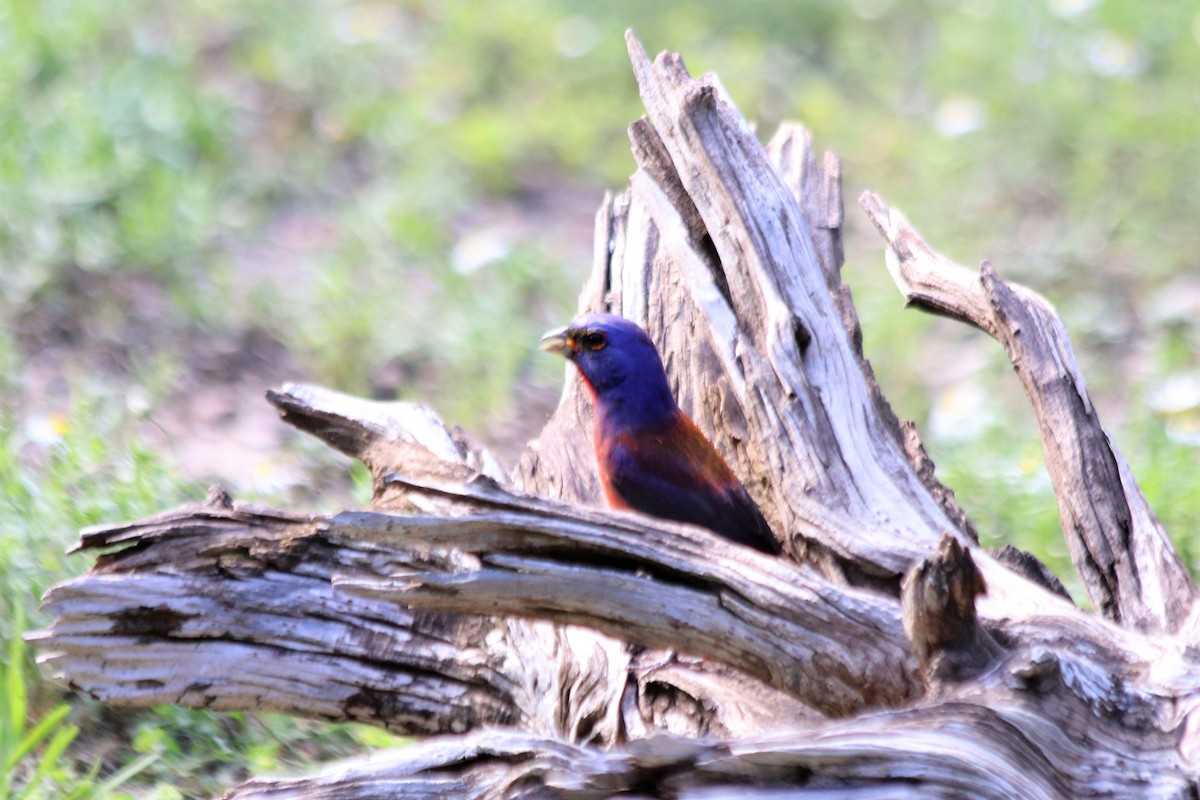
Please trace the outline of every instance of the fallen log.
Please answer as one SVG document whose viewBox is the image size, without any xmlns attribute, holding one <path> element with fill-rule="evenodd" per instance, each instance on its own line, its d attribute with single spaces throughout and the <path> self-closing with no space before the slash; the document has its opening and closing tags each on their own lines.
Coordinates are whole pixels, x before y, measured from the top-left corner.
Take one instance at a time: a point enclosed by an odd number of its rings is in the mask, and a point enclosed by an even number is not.
<svg viewBox="0 0 1200 800">
<path fill-rule="evenodd" d="M 484 449 L 419 405 L 363 401 L 311 386 L 288 385 L 268 394 L 284 419 L 367 464 L 375 481 L 372 507 L 324 517 L 237 505 L 217 491 L 204 503 L 137 522 L 83 531 L 80 548 L 102 551 L 90 573 L 53 589 L 45 599 L 55 623 L 37 636 L 43 662 L 75 687 L 113 704 L 280 710 L 299 715 L 370 722 L 397 732 L 436 736 L 412 747 L 330 766 L 315 777 L 250 780 L 228 797 L 283 798 L 659 795 L 864 797 L 1194 797 L 1197 793 L 1197 588 L 1090 404 L 1064 328 L 1052 307 L 1032 291 L 1002 281 L 990 265 L 971 273 L 940 256 L 883 200 L 869 192 L 860 202 L 883 236 L 893 277 L 909 304 L 982 328 L 1004 345 L 1031 400 L 1075 565 L 1097 614 L 1076 608 L 1043 566 L 1026 554 L 981 549 L 968 516 L 937 478 L 915 429 L 892 413 L 861 350 L 860 320 L 840 276 L 842 207 L 838 159 L 816 154 L 804 129 L 786 124 L 764 149 L 714 76 L 690 77 L 676 55 L 650 61 L 632 34 L 629 53 L 648 114 L 629 128 L 638 168 L 626 192 L 606 198 L 597 216 L 596 259 L 579 310 L 611 310 L 644 325 L 663 354 L 673 392 L 739 475 L 784 543 L 785 558 L 772 558 L 722 541 L 706 530 L 599 508 L 587 402 L 570 372 L 558 409 L 509 477 Z"/>
</svg>

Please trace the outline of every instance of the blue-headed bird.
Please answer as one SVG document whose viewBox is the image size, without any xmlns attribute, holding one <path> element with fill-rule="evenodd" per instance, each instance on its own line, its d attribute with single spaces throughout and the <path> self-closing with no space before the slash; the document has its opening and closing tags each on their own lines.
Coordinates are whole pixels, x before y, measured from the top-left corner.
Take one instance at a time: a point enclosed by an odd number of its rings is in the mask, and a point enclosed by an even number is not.
<svg viewBox="0 0 1200 800">
<path fill-rule="evenodd" d="M 647 334 L 638 325 L 613 314 L 598 313 L 579 316 L 566 327 L 548 332 L 541 339 L 541 349 L 564 356 L 576 366 L 592 398 L 595 411 L 594 443 L 601 486 L 609 506 L 707 527 L 727 539 L 775 555 L 781 550 L 763 515 L 723 458 L 674 400 L 658 352 Z"/>
</svg>

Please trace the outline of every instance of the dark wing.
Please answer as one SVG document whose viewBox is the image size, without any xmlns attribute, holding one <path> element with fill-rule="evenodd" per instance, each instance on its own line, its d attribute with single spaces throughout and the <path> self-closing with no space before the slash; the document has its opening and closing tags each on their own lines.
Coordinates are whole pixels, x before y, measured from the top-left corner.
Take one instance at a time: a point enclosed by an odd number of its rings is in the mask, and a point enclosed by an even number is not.
<svg viewBox="0 0 1200 800">
<path fill-rule="evenodd" d="M 727 539 L 770 554 L 780 554 L 779 546 L 765 519 L 745 489 L 712 445 L 686 416 L 680 414 L 677 423 L 663 430 L 616 437 L 609 442 L 602 457 L 602 467 L 613 492 L 628 507 L 646 514 L 707 527 Z"/>
</svg>

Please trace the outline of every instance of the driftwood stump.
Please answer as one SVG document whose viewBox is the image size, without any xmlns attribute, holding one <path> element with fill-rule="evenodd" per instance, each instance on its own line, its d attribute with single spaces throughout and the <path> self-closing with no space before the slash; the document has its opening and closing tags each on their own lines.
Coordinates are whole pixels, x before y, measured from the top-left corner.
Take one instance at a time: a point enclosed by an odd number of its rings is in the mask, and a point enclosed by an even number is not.
<svg viewBox="0 0 1200 800">
<path fill-rule="evenodd" d="M 1039 562 L 1017 551 L 985 552 L 951 492 L 937 482 L 914 428 L 894 416 L 861 353 L 859 319 L 840 276 L 842 207 L 837 157 L 817 156 L 804 129 L 786 124 L 763 148 L 713 75 L 692 79 L 676 55 L 651 62 L 631 34 L 629 53 L 648 115 L 629 128 L 639 167 L 626 192 L 605 199 L 597 218 L 595 265 L 579 308 L 619 312 L 645 326 L 662 351 L 676 396 L 734 467 L 784 542 L 786 558 L 770 558 L 695 528 L 600 509 L 590 441 L 590 408 L 570 373 L 560 406 L 510 477 L 473 441 L 418 405 L 368 402 L 310 386 L 288 385 L 267 395 L 285 420 L 368 464 L 375 479 L 372 508 L 321 517 L 239 505 L 217 491 L 205 503 L 129 524 L 83 531 L 79 548 L 104 548 L 89 574 L 53 589 L 45 599 L 55 624 L 38 636 L 43 661 L 73 686 L 113 704 L 273 710 L 329 719 L 358 720 L 433 739 L 367 759 L 335 764 L 316 777 L 253 780 L 229 792 L 232 798 L 717 796 L 920 797 L 1068 798 L 1197 797 L 1200 674 L 1195 585 L 1095 414 L 1060 320 L 1042 297 L 1001 280 L 989 265 L 969 271 L 936 254 L 897 212 L 869 192 L 859 202 L 885 239 L 889 270 L 910 304 L 980 327 L 1002 344 L 1025 387 L 1038 423 L 1074 564 L 1097 613 L 1078 610 Z"/>
</svg>

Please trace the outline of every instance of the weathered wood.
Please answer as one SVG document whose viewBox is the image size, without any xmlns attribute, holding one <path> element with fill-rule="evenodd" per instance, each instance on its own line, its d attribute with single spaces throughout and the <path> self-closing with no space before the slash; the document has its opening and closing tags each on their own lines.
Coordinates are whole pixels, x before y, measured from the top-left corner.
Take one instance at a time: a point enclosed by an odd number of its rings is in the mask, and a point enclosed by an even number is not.
<svg viewBox="0 0 1200 800">
<path fill-rule="evenodd" d="M 969 552 L 947 535 L 937 552 L 912 569 L 902 585 L 902 610 L 905 630 L 927 683 L 935 687 L 948 682 L 958 683 L 978 675 L 999 660 L 1001 649 L 998 643 L 981 625 L 976 612 L 975 601 L 978 596 L 986 593 L 987 587 Z"/>
<path fill-rule="evenodd" d="M 776 798 L 787 797 L 857 800 L 922 797 L 1042 800 L 1084 797 L 1127 798 L 1187 798 L 1194 787 L 1170 768 L 1176 756 L 1169 744 L 1158 740 L 1139 749 L 1141 758 L 1097 757 L 1094 748 L 1104 741 L 1057 741 L 1051 758 L 1029 734 L 1029 711 L 950 702 L 722 744 L 662 737 L 624 745 L 605 752 L 508 731 L 483 730 L 469 736 L 435 740 L 367 760 L 338 765 L 323 775 L 288 779 L 257 779 L 227 795 L 228 800 L 324 800 L 388 796 L 421 798 L 504 797 L 586 798 L 615 796 Z"/>
<path fill-rule="evenodd" d="M 461 519 L 411 517 L 352 511 L 333 518 L 331 534 L 356 540 L 406 541 L 419 546 L 456 548 L 479 559 L 450 572 L 412 571 L 391 580 L 346 578 L 335 582 L 338 588 L 373 599 L 394 598 L 411 607 L 466 613 L 484 606 L 502 614 L 575 622 L 647 647 L 669 647 L 722 661 L 835 717 L 868 707 L 899 704 L 915 698 L 919 681 L 891 601 L 875 594 L 837 586 L 813 572 L 723 541 L 709 532 L 687 526 L 598 511 L 583 513 L 513 497 L 491 488 L 484 493 L 456 492 L 458 498 L 477 497 L 496 508 Z"/>
<path fill-rule="evenodd" d="M 1087 392 L 1065 328 L 1051 304 L 1033 291 L 1003 282 L 986 261 L 977 275 L 935 253 L 900 213 L 892 210 L 876 195 L 868 192 L 859 201 L 888 244 L 887 265 L 908 303 L 981 328 L 1003 345 L 1032 405 L 1072 561 L 1094 605 L 1109 618 L 1147 633 L 1176 632 L 1195 615 L 1196 587 L 1155 513 L 1148 505 L 1119 449 L 1102 427 Z"/>
<path fill-rule="evenodd" d="M 250 707 L 303 712 L 310 692 L 329 694 L 345 705 L 357 685 L 379 691 L 377 721 L 406 732 L 421 731 L 420 722 L 453 726 L 454 714 L 414 722 L 401 713 L 413 701 L 402 688 L 430 681 L 459 686 L 424 692 L 449 708 L 457 703 L 474 725 L 490 720 L 533 726 L 533 709 L 517 694 L 524 658 L 502 671 L 499 665 L 520 652 L 508 640 L 514 629 L 497 626 L 477 613 L 572 622 L 646 646 L 668 647 L 722 661 L 831 715 L 841 716 L 872 706 L 900 704 L 916 697 L 921 683 L 890 600 L 837 585 L 810 571 L 721 540 L 705 530 L 604 511 L 584 511 L 509 495 L 496 487 L 454 492 L 411 485 L 408 490 L 453 497 L 460 517 L 361 512 L 295 519 L 249 509 L 186 509 L 136 525 L 87 532 L 86 547 L 124 546 L 104 556 L 91 576 L 51 591 L 46 608 L 57 617 L 51 636 L 56 654 L 46 659 L 79 687 L 109 701 L 148 704 L 168 701 L 213 708 Z M 206 641 L 232 653 L 214 664 L 177 657 Z M 309 709 L 326 718 L 362 718 L 331 701 Z M 624 688 L 624 679 L 610 684 L 602 708 L 616 708 Z M 251 660 L 253 673 L 228 668 L 240 658 Z M 470 616 L 422 614 L 422 608 Z M 257 687 L 254 703 L 239 707 Z M 389 686 L 402 696 L 382 698 Z M 107 645 L 121 649 L 105 659 Z"/>
<path fill-rule="evenodd" d="M 1005 344 L 1032 400 L 1078 570 L 1102 615 L 1084 612 L 1059 593 L 1036 560 L 983 552 L 966 515 L 938 480 L 912 425 L 896 419 L 862 355 L 860 322 L 842 278 L 840 166 L 835 156 L 818 159 L 804 130 L 787 124 L 764 150 L 714 77 L 691 78 L 676 55 L 650 60 L 630 35 L 630 55 L 648 115 L 629 129 L 638 168 L 626 193 L 606 197 L 597 218 L 594 266 L 579 309 L 617 311 L 643 324 L 662 352 L 674 393 L 738 473 L 787 545 L 788 559 L 771 559 L 690 527 L 600 509 L 591 441 L 591 408 L 569 368 L 560 407 L 508 480 L 484 450 L 419 406 L 366 401 L 296 384 L 269 394 L 285 419 L 368 464 L 376 491 L 370 510 L 315 517 L 241 506 L 216 492 L 208 503 L 131 524 L 84 531 L 80 547 L 105 550 L 90 573 L 48 593 L 53 627 L 39 635 L 43 661 L 80 689 L 118 704 L 170 702 L 217 708 L 268 708 L 338 719 L 363 719 L 401 732 L 457 734 L 297 779 L 251 781 L 230 798 L 724 796 L 1077 798 L 1196 797 L 1200 772 L 1200 654 L 1194 622 L 1196 588 L 1091 409 L 1061 322 L 1048 304 L 1026 290 L 956 268 L 920 240 L 900 215 L 869 194 L 862 203 L 889 245 L 888 264 L 910 303 L 982 327 Z"/>
<path fill-rule="evenodd" d="M 914 425 L 897 417 L 878 384 L 872 367 L 863 354 L 861 326 L 849 287 L 842 282 L 840 271 L 844 260 L 841 230 L 844 219 L 844 208 L 841 190 L 841 164 L 836 154 L 826 152 L 819 166 L 810 134 L 800 125 L 783 123 L 766 146 L 772 164 L 804 212 L 815 249 L 831 296 L 837 308 L 880 422 L 902 449 L 916 475 L 955 526 L 975 542 L 978 537 L 965 511 L 958 505 L 953 492 L 935 477 L 933 462 L 929 459 Z"/>
<path fill-rule="evenodd" d="M 297 515 L 230 503 L 227 497 L 132 524 L 84 530 L 78 549 L 117 549 L 99 556 L 93 573 L 50 592 L 46 606 L 58 618 L 43 640 L 43 661 L 79 688 L 113 704 L 150 705 L 166 702 L 217 709 L 249 708 L 373 722 L 403 733 L 443 732 L 502 722 L 578 741 L 614 742 L 624 731 L 663 728 L 695 735 L 742 735 L 814 712 L 741 672 L 719 671 L 677 660 L 632 660 L 624 645 L 591 629 L 489 617 L 503 605 L 490 601 L 467 616 L 423 612 L 416 591 L 411 604 L 357 600 L 332 585 L 337 581 L 387 581 L 397 574 L 432 580 L 466 572 L 467 531 L 513 537 L 512 521 L 480 515 L 522 501 L 505 493 L 486 475 L 467 470 L 466 459 L 489 463 L 484 454 L 450 446 L 454 438 L 429 411 L 406 404 L 372 403 L 309 386 L 291 385 L 271 394 L 275 403 L 286 397 L 289 419 L 334 441 L 362 443 L 361 455 L 378 475 L 376 495 L 381 507 L 397 506 L 441 517 L 364 515 L 371 524 L 354 524 L 355 513 L 331 517 Z M 536 555 L 562 548 L 556 524 L 584 524 L 600 530 L 611 513 L 577 511 L 524 501 L 524 551 Z M 388 466 L 438 481 L 465 470 L 493 488 L 456 494 L 410 486 Z M 625 535 L 638 546 L 621 556 L 600 546 L 588 566 L 605 557 L 631 564 L 647 552 L 646 541 Z M 876 687 L 869 703 L 896 702 L 888 696 L 907 691 L 901 670 L 888 691 Z M 721 708 L 711 697 L 761 697 L 742 708 Z M 809 674 L 807 691 L 829 709 L 836 704 Z M 647 621 L 628 639 L 662 645 Z M 843 662 L 853 657 L 846 631 L 829 631 L 842 639 Z M 703 546 L 692 548 L 693 570 L 703 571 Z M 667 709 L 646 694 L 662 698 L 675 689 L 676 704 Z M 167 613 L 179 596 L 190 599 L 177 616 Z M 903 663 L 904 651 L 896 648 L 881 661 Z M 868 702 L 856 688 L 845 709 Z M 876 620 L 894 626 L 874 602 Z M 672 641 L 686 649 L 695 642 L 678 637 Z M 623 519 L 635 531 L 647 521 Z M 432 525 L 442 538 L 421 534 Z M 768 560 L 770 568 L 796 569 Z M 697 704 L 685 712 L 686 697 Z"/>
<path fill-rule="evenodd" d="M 368 721 L 402 733 L 464 731 L 486 722 L 517 723 L 523 715 L 513 685 L 490 666 L 480 642 L 487 626 L 467 619 L 453 620 L 330 592 L 330 576 L 336 571 L 390 573 L 412 558 L 377 548 L 339 548 L 320 532 L 321 518 L 291 518 L 237 506 L 231 510 L 185 509 L 137 524 L 86 532 L 86 547 L 125 546 L 100 558 L 92 574 L 49 592 L 45 606 L 57 619 L 46 636 L 42 660 L 79 690 L 117 705 L 175 704 L 219 710 L 272 710 L 325 718 Z"/>
<path fill-rule="evenodd" d="M 363 462 L 371 472 L 373 480 L 373 507 L 412 508 L 412 499 L 384 484 L 382 477 L 400 468 L 440 479 L 464 481 L 481 474 L 502 482 L 506 480 L 503 469 L 493 455 L 459 428 L 447 428 L 432 409 L 416 403 L 371 401 L 312 385 L 291 383 L 267 392 L 267 398 L 278 410 L 284 421 L 323 440 L 332 447 Z"/>
<path fill-rule="evenodd" d="M 78 689 L 117 705 L 175 704 L 221 710 L 252 709 L 375 723 L 401 733 L 461 732 L 483 724 L 506 724 L 581 741 L 614 742 L 620 737 L 619 706 L 628 679 L 629 657 L 620 643 L 587 629 L 488 617 L 436 614 L 334 592 L 333 576 L 386 576 L 420 567 L 454 569 L 455 554 L 331 538 L 328 518 L 232 504 L 218 493 L 216 501 L 130 524 L 84 530 L 77 549 L 121 548 L 99 556 L 92 573 L 48 592 L 46 606 L 56 618 L 53 628 L 35 638 L 43 642 L 42 661 Z M 443 498 L 405 493 L 381 478 L 399 466 L 435 480 L 493 473 L 495 460 L 418 405 L 366 401 L 315 387 L 291 384 L 270 395 L 289 421 L 359 455 L 377 476 L 376 505 L 452 515 L 461 512 Z"/>
<path fill-rule="evenodd" d="M 669 197 L 649 176 L 662 171 L 659 164 L 634 176 L 633 196 L 648 207 L 662 243 L 657 270 L 673 272 L 682 291 L 645 293 L 655 298 L 647 326 L 662 350 L 686 359 L 676 379 L 702 398 L 705 386 L 725 389 L 719 401 L 685 407 L 715 440 L 731 429 L 740 435 L 735 459 L 750 490 L 766 485 L 756 496 L 771 522 L 789 533 L 793 552 L 820 561 L 833 574 L 839 567 L 855 580 L 898 581 L 911 562 L 935 545 L 943 531 L 958 529 L 919 478 L 879 413 L 829 288 L 834 265 L 824 270 L 795 194 L 782 181 L 715 77 L 690 78 L 679 59 L 665 54 L 652 64 L 631 36 L 630 53 L 650 122 L 661 138 L 677 177 L 707 227 L 717 259 L 696 253 L 678 233 L 686 228 Z M 697 364 L 696 352 L 707 342 L 716 357 Z M 820 178 L 827 194 L 836 188 L 836 174 Z M 661 333 L 655 323 L 657 309 L 666 322 Z M 678 394 L 684 403 L 690 394 L 682 385 Z"/>
</svg>

